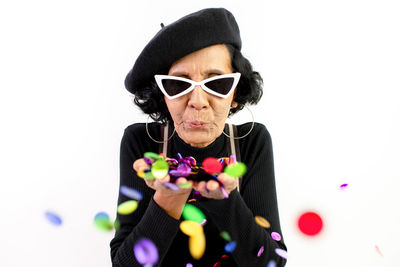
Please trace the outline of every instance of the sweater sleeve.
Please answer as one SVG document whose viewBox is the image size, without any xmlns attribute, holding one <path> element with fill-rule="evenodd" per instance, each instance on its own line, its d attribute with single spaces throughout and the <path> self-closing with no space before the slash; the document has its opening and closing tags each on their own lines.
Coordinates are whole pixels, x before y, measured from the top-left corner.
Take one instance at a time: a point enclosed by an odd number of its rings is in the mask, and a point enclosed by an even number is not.
<svg viewBox="0 0 400 267">
<path fill-rule="evenodd" d="M 275 184 L 272 147 L 271 138 L 265 126 L 258 124 L 257 130 L 241 148 L 242 161 L 245 162 L 248 168 L 243 181 L 241 189 L 241 194 L 236 190 L 231 192 L 228 199 L 220 200 L 208 200 L 201 203 L 201 206 L 207 210 L 212 219 L 216 224 L 220 231 L 227 231 L 231 236 L 232 240 L 237 243 L 232 255 L 238 266 L 266 266 L 270 260 L 274 260 L 277 266 L 285 266 L 286 260 L 277 255 L 275 251 L 276 248 L 287 250 L 282 238 L 279 242 L 272 239 L 271 232 L 277 232 L 282 235 L 280 227 Z M 257 215 L 266 218 L 270 223 L 272 227 L 266 229 L 257 224 L 254 218 Z M 265 247 L 263 253 L 259 256 L 257 255 L 261 247 Z"/>
<path fill-rule="evenodd" d="M 143 199 L 139 201 L 138 208 L 132 214 L 126 215 L 117 214 L 117 219 L 120 224 L 120 228 L 116 233 L 110 244 L 112 263 L 114 267 L 137 266 L 142 266 L 142 264 L 138 263 L 134 255 L 134 245 L 142 238 L 146 238 L 152 240 L 158 249 L 159 257 L 158 263 L 162 261 L 179 229 L 179 220 L 175 220 L 166 213 L 154 202 L 153 198 L 154 190 L 148 188 L 144 181 L 137 176 L 132 166 L 135 160 L 142 157 L 146 149 L 144 141 L 140 134 L 135 134 L 135 131 L 126 129 L 121 142 L 120 153 L 120 186 L 127 186 L 135 189 L 139 191 L 143 194 Z M 118 199 L 118 205 L 130 199 L 120 193 Z"/>
</svg>

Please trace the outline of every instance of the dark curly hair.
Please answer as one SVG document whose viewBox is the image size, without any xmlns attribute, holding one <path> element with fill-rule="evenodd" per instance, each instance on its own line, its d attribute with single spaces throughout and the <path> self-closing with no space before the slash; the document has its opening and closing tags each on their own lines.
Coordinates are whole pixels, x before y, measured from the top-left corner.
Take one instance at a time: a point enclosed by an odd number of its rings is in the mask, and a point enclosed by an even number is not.
<svg viewBox="0 0 400 267">
<path fill-rule="evenodd" d="M 225 44 L 230 54 L 232 67 L 234 72 L 241 72 L 241 77 L 235 91 L 234 101 L 238 103 L 237 107 L 231 109 L 229 115 L 231 115 L 241 110 L 247 104 L 257 104 L 261 98 L 263 93 L 263 80 L 261 76 L 258 72 L 254 71 L 252 66 L 248 59 L 245 58 L 240 51 L 233 46 L 228 44 Z M 154 79 L 153 79 L 148 82 L 147 86 L 142 86 L 144 87 L 134 89 L 134 102 L 145 114 L 149 114 L 152 119 L 163 124 L 168 121 L 172 121 L 171 117 L 164 99 L 164 96 L 158 87 Z M 167 74 L 169 70 L 167 69 L 158 74 Z"/>
</svg>

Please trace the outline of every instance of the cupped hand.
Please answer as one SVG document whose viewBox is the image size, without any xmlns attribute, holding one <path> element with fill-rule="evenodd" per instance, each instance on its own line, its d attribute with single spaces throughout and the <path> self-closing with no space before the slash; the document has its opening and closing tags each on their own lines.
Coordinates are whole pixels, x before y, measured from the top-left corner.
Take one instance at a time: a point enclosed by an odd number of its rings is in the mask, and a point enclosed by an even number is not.
<svg viewBox="0 0 400 267">
<path fill-rule="evenodd" d="M 193 188 L 199 192 L 202 196 L 211 199 L 223 199 L 233 191 L 238 185 L 238 180 L 237 178 L 233 178 L 224 173 L 222 173 L 217 176 L 218 182 L 214 180 L 205 181 L 201 181 L 194 184 Z M 225 194 L 223 193 L 223 189 L 227 193 Z"/>
</svg>

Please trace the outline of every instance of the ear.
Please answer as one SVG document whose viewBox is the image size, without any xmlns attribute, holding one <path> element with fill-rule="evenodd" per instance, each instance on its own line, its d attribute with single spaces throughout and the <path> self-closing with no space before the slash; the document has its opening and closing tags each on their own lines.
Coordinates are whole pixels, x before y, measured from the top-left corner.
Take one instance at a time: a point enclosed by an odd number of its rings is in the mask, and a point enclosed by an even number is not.
<svg viewBox="0 0 400 267">
<path fill-rule="evenodd" d="M 239 104 L 235 101 L 232 101 L 231 106 L 232 108 L 236 108 L 238 105 Z"/>
</svg>

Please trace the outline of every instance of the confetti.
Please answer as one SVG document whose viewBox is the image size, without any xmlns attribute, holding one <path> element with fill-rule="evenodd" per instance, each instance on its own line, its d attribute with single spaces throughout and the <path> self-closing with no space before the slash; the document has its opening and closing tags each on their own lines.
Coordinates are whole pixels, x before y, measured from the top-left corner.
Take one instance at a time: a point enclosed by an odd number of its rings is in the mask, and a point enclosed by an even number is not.
<svg viewBox="0 0 400 267">
<path fill-rule="evenodd" d="M 343 190 L 346 188 L 347 188 L 348 184 L 346 183 L 342 184 L 340 187 L 340 189 Z"/>
<path fill-rule="evenodd" d="M 261 227 L 266 228 L 270 228 L 270 224 L 269 221 L 264 218 L 265 217 L 259 216 L 255 216 L 255 219 L 256 223 L 260 225 Z"/>
<path fill-rule="evenodd" d="M 164 157 L 160 156 L 157 154 L 153 152 L 145 152 L 144 155 L 145 158 L 152 159 L 156 160 L 161 159 Z"/>
<path fill-rule="evenodd" d="M 176 185 L 176 184 L 168 182 L 164 182 L 166 183 L 163 183 L 163 187 L 164 186 L 174 191 L 175 191 L 179 190 L 179 186 Z"/>
<path fill-rule="evenodd" d="M 110 231 L 113 229 L 113 225 L 111 222 L 109 217 L 107 213 L 103 212 L 100 212 L 96 214 L 94 218 L 94 224 L 99 230 L 106 231 Z"/>
<path fill-rule="evenodd" d="M 202 226 L 197 223 L 193 221 L 188 221 L 184 220 L 186 221 L 182 221 L 180 225 L 180 228 L 182 232 L 189 236 L 197 236 L 203 234 L 203 230 Z"/>
<path fill-rule="evenodd" d="M 276 241 L 280 241 L 281 239 L 281 235 L 280 234 L 276 232 L 272 232 L 271 235 L 272 238 Z"/>
<path fill-rule="evenodd" d="M 312 236 L 317 235 L 321 231 L 323 226 L 323 222 L 321 218 L 317 213 L 313 212 L 305 212 L 299 217 L 298 222 L 298 226 L 301 232 L 307 235 Z"/>
<path fill-rule="evenodd" d="M 202 223 L 205 218 L 205 216 L 203 212 L 198 208 L 195 206 L 191 204 L 185 204 L 185 205 L 182 212 L 182 216 L 183 216 L 185 220 L 193 221 L 198 223 Z"/>
<path fill-rule="evenodd" d="M 151 172 L 154 177 L 160 179 L 165 177 L 168 173 L 169 167 L 167 161 L 166 161 L 163 159 L 159 159 L 154 162 L 151 167 Z"/>
<path fill-rule="evenodd" d="M 279 248 L 276 248 L 275 251 L 276 254 L 285 259 L 287 259 L 287 251 L 284 250 Z"/>
<path fill-rule="evenodd" d="M 191 169 L 190 167 L 185 164 L 180 164 L 177 168 L 176 170 L 171 170 L 170 169 L 169 174 L 174 176 L 177 177 L 186 177 L 190 175 Z"/>
<path fill-rule="evenodd" d="M 231 242 L 231 238 L 228 232 L 224 231 L 220 233 L 221 238 L 222 238 L 227 241 L 230 242 Z"/>
<path fill-rule="evenodd" d="M 375 244 L 375 248 L 379 255 L 383 257 L 383 255 L 378 246 L 376 245 Z"/>
<path fill-rule="evenodd" d="M 145 238 L 143 238 L 136 243 L 134 247 L 134 254 L 138 262 L 143 265 L 148 264 L 154 265 L 158 261 L 158 257 L 159 257 L 157 248 L 154 243 L 150 240 Z"/>
<path fill-rule="evenodd" d="M 210 174 L 214 174 L 218 173 L 222 171 L 222 166 L 220 162 L 217 158 L 209 157 L 203 160 L 202 166 L 205 171 Z"/>
<path fill-rule="evenodd" d="M 140 192 L 134 189 L 123 185 L 123 186 L 120 187 L 120 192 L 124 195 L 130 198 L 138 201 L 142 200 L 143 196 Z"/>
<path fill-rule="evenodd" d="M 189 241 L 189 249 L 190 253 L 193 258 L 198 260 L 199 259 L 202 257 L 205 251 L 206 243 L 205 237 L 203 232 L 202 232 L 199 234 L 194 236 L 190 236 Z"/>
<path fill-rule="evenodd" d="M 267 265 L 267 267 L 276 267 L 276 262 L 274 260 L 270 260 Z"/>
<path fill-rule="evenodd" d="M 257 254 L 257 257 L 260 257 L 264 251 L 264 246 L 261 246 Z"/>
<path fill-rule="evenodd" d="M 130 201 L 126 201 L 120 204 L 117 209 L 117 212 L 122 215 L 127 215 L 133 212 L 137 209 L 138 205 L 138 202 L 135 200 L 128 200 Z"/>
<path fill-rule="evenodd" d="M 47 211 L 46 210 L 45 215 L 46 219 L 51 223 L 56 226 L 60 226 L 62 223 L 62 218 L 61 220 L 60 216 L 53 212 Z"/>
<path fill-rule="evenodd" d="M 234 241 L 231 242 L 226 244 L 224 248 L 227 253 L 231 253 L 235 250 L 236 246 L 236 242 Z"/>
<path fill-rule="evenodd" d="M 246 166 L 244 163 L 240 162 L 236 162 L 232 164 L 225 167 L 224 172 L 225 173 L 230 176 L 233 177 L 240 177 L 244 175 L 246 171 Z"/>
<path fill-rule="evenodd" d="M 186 267 L 192 267 L 194 266 L 190 263 L 188 263 L 187 262 Z"/>
</svg>

